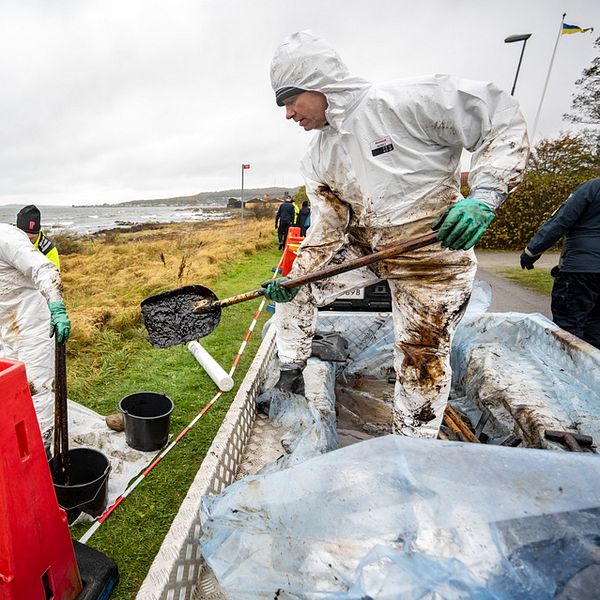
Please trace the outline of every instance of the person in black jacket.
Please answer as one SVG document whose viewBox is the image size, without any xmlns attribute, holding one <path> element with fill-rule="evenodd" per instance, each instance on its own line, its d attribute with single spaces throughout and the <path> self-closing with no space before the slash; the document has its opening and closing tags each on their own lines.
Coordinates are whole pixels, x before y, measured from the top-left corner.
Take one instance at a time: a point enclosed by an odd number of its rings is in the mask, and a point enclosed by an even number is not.
<svg viewBox="0 0 600 600">
<path fill-rule="evenodd" d="M 600 349 L 600 177 L 586 182 L 577 188 L 559 208 L 538 230 L 521 255 L 520 262 L 522 269 L 532 269 L 535 262 L 543 252 L 555 244 L 561 237 L 565 237 L 558 267 L 552 270 L 555 277 L 552 293 L 551 308 L 554 322 L 562 328 L 572 333 Z"/>
<path fill-rule="evenodd" d="M 286 196 L 285 200 L 279 207 L 275 221 L 275 227 L 278 232 L 279 250 L 283 249 L 285 245 L 286 240 L 289 227 L 294 225 L 295 219 L 295 209 L 291 197 Z"/>
<path fill-rule="evenodd" d="M 305 238 L 307 230 L 310 226 L 310 217 L 311 211 L 308 201 L 304 201 L 298 215 L 298 224 L 301 229 L 301 236 Z"/>
</svg>

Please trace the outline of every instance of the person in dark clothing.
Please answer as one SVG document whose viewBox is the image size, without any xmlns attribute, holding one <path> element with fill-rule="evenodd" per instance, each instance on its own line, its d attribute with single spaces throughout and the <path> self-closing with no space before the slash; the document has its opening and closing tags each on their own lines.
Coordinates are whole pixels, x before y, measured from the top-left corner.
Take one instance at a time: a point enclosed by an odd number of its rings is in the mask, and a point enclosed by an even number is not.
<svg viewBox="0 0 600 600">
<path fill-rule="evenodd" d="M 301 236 L 304 237 L 308 228 L 310 227 L 310 218 L 311 210 L 308 201 L 304 201 L 298 215 L 298 224 L 301 229 Z"/>
<path fill-rule="evenodd" d="M 577 188 L 559 208 L 538 230 L 521 255 L 520 264 L 523 269 L 532 269 L 535 262 L 543 252 L 555 244 L 561 237 L 565 237 L 558 266 L 553 269 L 554 281 L 551 308 L 554 322 L 562 328 L 600 349 L 600 177 L 586 182 Z"/>
<path fill-rule="evenodd" d="M 291 197 L 287 196 L 284 201 L 279 207 L 275 221 L 275 227 L 278 232 L 279 250 L 283 249 L 285 245 L 286 240 L 289 227 L 294 225 L 295 219 L 295 209 Z"/>
</svg>

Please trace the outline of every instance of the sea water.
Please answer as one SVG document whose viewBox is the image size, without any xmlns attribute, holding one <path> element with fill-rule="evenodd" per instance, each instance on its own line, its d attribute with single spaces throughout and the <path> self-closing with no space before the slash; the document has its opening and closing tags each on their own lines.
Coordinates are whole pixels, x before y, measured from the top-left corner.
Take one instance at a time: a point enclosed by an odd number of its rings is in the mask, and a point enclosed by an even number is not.
<svg viewBox="0 0 600 600">
<path fill-rule="evenodd" d="M 197 206 L 132 206 L 114 205 L 92 206 L 40 206 L 42 229 L 47 233 L 66 232 L 76 234 L 88 234 L 117 227 L 130 227 L 134 225 L 145 224 L 175 222 L 199 222 L 228 219 L 229 214 L 225 207 L 215 207 L 205 208 Z M 0 207 L 0 223 L 16 224 L 16 216 L 22 205 L 5 205 Z"/>
</svg>

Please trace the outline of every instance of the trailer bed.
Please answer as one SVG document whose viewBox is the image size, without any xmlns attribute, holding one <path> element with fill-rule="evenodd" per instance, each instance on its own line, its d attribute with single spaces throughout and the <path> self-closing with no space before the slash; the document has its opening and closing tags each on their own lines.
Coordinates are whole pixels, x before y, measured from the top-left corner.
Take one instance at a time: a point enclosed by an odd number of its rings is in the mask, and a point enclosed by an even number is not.
<svg viewBox="0 0 600 600">
<path fill-rule="evenodd" d="M 256 398 L 260 394 L 272 368 L 271 362 L 276 352 L 275 328 L 270 327 L 257 353 L 166 537 L 136 597 L 140 600 L 169 599 L 220 600 L 225 597 L 203 560 L 198 541 L 201 535 L 200 506 L 202 496 L 218 494 L 236 480 L 255 473 L 284 454 L 280 440 L 284 431 L 256 410 Z M 598 380 L 599 351 L 567 334 L 539 316 L 533 315 L 523 326 L 517 318 L 507 324 L 526 331 L 537 351 L 544 343 L 550 343 L 550 359 L 564 361 L 563 367 L 557 368 L 562 374 L 573 364 L 573 385 L 587 379 L 591 389 L 599 389 Z M 376 387 L 376 394 L 382 399 L 372 414 L 375 423 L 366 436 L 354 422 L 361 409 L 360 401 L 361 381 L 354 381 L 349 394 L 339 398 L 337 422 L 339 445 L 343 446 L 373 435 L 383 435 L 390 432 L 383 425 L 391 412 L 393 385 L 381 375 L 375 385 L 369 380 L 369 388 Z M 382 313 L 378 321 L 377 313 L 365 319 L 361 329 L 361 319 L 353 319 L 354 336 L 363 340 L 369 339 L 376 327 L 389 319 L 389 314 Z M 473 352 L 466 345 L 473 333 L 469 330 L 462 338 L 457 357 L 472 366 L 480 353 L 487 356 L 484 344 L 475 345 Z M 469 393 L 482 404 L 489 403 L 494 399 L 486 387 L 469 374 L 477 389 Z M 490 336 L 492 314 L 491 321 L 481 327 L 486 336 Z M 517 432 L 524 427 L 516 418 L 513 424 Z M 509 400 L 503 396 L 498 401 L 510 409 Z M 498 367 L 498 358 L 494 355 L 491 362 Z M 547 415 L 542 414 L 542 425 L 546 426 Z M 504 382 L 499 382 L 501 392 L 505 391 Z M 493 414 L 496 407 L 490 403 L 489 408 Z M 595 427 L 595 422 L 589 421 L 589 428 Z M 474 319 L 470 328 L 474 329 L 477 324 Z M 568 425 L 564 424 L 558 429 L 567 429 Z M 528 398 L 525 389 L 522 396 Z"/>
</svg>

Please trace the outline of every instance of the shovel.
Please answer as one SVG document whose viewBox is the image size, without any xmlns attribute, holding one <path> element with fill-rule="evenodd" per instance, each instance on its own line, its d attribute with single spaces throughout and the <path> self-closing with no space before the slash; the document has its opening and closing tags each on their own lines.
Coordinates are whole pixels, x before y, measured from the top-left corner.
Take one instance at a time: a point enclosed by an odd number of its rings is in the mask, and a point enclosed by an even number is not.
<svg viewBox="0 0 600 600">
<path fill-rule="evenodd" d="M 165 292 L 145 299 L 141 304 L 141 313 L 152 344 L 155 348 L 167 348 L 177 344 L 181 344 L 207 336 L 217 327 L 220 321 L 222 308 L 264 296 L 265 289 L 261 288 L 221 300 L 208 288 L 198 285 L 192 285 Z M 282 285 L 287 289 L 318 281 L 349 271 L 353 270 L 418 249 L 436 242 L 437 232 L 432 232 L 408 241 L 391 246 L 386 249 L 319 270 L 287 281 Z"/>
<path fill-rule="evenodd" d="M 53 468 L 53 482 L 62 485 L 68 484 L 68 426 L 67 393 L 66 354 L 66 348 L 65 343 L 58 343 L 56 331 L 55 334 L 55 411 L 54 434 L 54 457 L 52 462 Z"/>
</svg>

